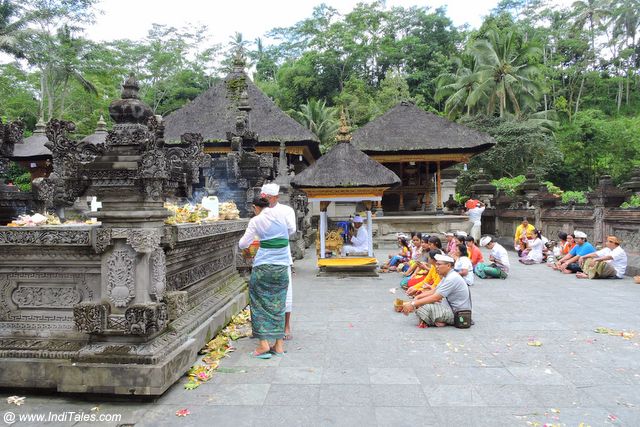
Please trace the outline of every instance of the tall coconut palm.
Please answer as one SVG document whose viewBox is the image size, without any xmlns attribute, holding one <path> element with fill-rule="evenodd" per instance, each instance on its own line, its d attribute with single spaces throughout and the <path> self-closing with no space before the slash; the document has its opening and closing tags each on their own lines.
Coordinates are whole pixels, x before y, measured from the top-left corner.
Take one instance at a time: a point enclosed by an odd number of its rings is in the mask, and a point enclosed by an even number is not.
<svg viewBox="0 0 640 427">
<path fill-rule="evenodd" d="M 612 14 L 614 37 L 621 39 L 621 44 L 623 48 L 626 46 L 630 53 L 627 60 L 626 85 L 626 103 L 629 104 L 630 81 L 630 77 L 633 73 L 633 69 L 637 66 L 638 58 L 638 53 L 636 43 L 638 32 L 640 32 L 640 2 L 637 0 L 618 0 L 614 2 L 614 10 Z M 618 109 L 620 109 L 621 93 L 619 96 Z"/>
<path fill-rule="evenodd" d="M 320 141 L 323 150 L 327 150 L 333 145 L 335 136 L 338 128 L 337 111 L 336 107 L 330 107 L 326 106 L 326 101 L 324 101 L 310 99 L 306 104 L 301 105 L 299 111 L 290 110 L 289 113 L 294 119 L 306 127 L 317 136 Z"/>
<path fill-rule="evenodd" d="M 27 22 L 25 18 L 19 17 L 19 9 L 16 4 L 9 0 L 0 0 L 0 51 L 18 58 L 23 58 L 24 54 L 18 45 L 21 30 L 26 26 Z"/>
<path fill-rule="evenodd" d="M 610 16 L 609 4 L 609 0 L 578 0 L 573 2 L 572 7 L 574 14 L 574 25 L 579 28 L 583 28 L 588 23 L 592 55 L 595 64 L 596 51 L 595 48 L 596 28 L 601 25 L 605 18 Z"/>
<path fill-rule="evenodd" d="M 481 104 L 486 107 L 487 114 L 493 115 L 497 108 L 501 118 L 508 112 L 513 112 L 518 118 L 524 109 L 534 109 L 542 93 L 541 86 L 537 79 L 539 74 L 539 66 L 530 64 L 528 59 L 540 54 L 540 50 L 536 47 L 525 45 L 519 46 L 516 35 L 511 31 L 507 30 L 501 33 L 495 30 L 489 30 L 486 35 L 487 39 L 479 39 L 474 42 L 469 51 L 477 63 L 477 69 L 473 74 L 478 83 L 467 97 L 467 104 L 471 109 Z"/>
<path fill-rule="evenodd" d="M 461 58 L 454 58 L 453 61 L 456 66 L 455 72 L 448 72 L 440 74 L 436 79 L 436 90 L 434 98 L 437 103 L 445 99 L 444 111 L 447 116 L 452 119 L 464 113 L 471 114 L 471 107 L 468 103 L 469 96 L 478 85 L 477 75 L 474 73 L 475 61 L 471 60 L 473 64 L 471 68 L 466 66 Z"/>
<path fill-rule="evenodd" d="M 65 102 L 68 94 L 70 82 L 75 82 L 84 90 L 89 93 L 98 96 L 97 88 L 83 75 L 79 66 L 82 58 L 85 54 L 86 42 L 80 39 L 74 38 L 72 31 L 66 24 L 58 30 L 57 41 L 59 48 L 56 61 L 52 66 L 52 73 L 54 84 L 61 86 L 60 101 L 60 107 L 58 113 L 58 117 L 60 120 L 65 112 Z"/>
</svg>

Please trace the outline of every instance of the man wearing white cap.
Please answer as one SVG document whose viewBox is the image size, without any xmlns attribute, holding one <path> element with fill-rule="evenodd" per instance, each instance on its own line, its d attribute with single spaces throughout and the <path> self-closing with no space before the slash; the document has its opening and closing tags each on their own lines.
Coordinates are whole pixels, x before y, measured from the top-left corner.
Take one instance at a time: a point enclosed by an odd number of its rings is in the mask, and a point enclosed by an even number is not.
<svg viewBox="0 0 640 427">
<path fill-rule="evenodd" d="M 508 254 L 505 248 L 494 240 L 492 236 L 485 236 L 480 239 L 480 246 L 486 246 L 491 251 L 489 256 L 490 264 L 479 262 L 474 269 L 477 276 L 484 279 L 488 277 L 506 279 L 509 271 L 510 265 Z"/>
<path fill-rule="evenodd" d="M 577 231 L 573 232 L 576 244 L 571 250 L 571 251 L 558 261 L 554 267 L 554 268 L 566 274 L 572 274 L 582 272 L 580 264 L 582 257 L 596 252 L 595 248 L 587 240 L 587 234 L 581 231 Z"/>
<path fill-rule="evenodd" d="M 453 269 L 454 263 L 454 259 L 448 255 L 438 254 L 435 257 L 437 274 L 443 278 L 435 289 L 421 293 L 419 297 L 403 305 L 403 313 L 406 315 L 414 311 L 420 320 L 419 327 L 454 325 L 454 313 L 463 310 L 471 310 L 471 300 L 468 286 L 463 278 Z"/>
<path fill-rule="evenodd" d="M 269 209 L 272 213 L 285 219 L 290 237 L 296 233 L 296 218 L 295 211 L 289 206 L 278 203 L 279 199 L 279 185 L 274 183 L 267 183 L 262 186 L 261 191 L 261 196 L 266 198 L 269 202 Z M 290 247 L 289 250 L 290 266 L 288 271 L 289 279 L 289 283 L 287 291 L 285 317 L 285 335 L 284 339 L 288 340 L 292 339 L 290 320 L 292 309 L 292 282 L 291 265 L 293 265 L 293 260 L 291 256 Z"/>
<path fill-rule="evenodd" d="M 369 244 L 369 237 L 368 232 L 366 228 L 363 224 L 364 220 L 360 215 L 355 215 L 352 221 L 355 230 L 349 233 L 349 240 L 350 244 L 344 245 L 342 251 L 342 256 L 347 255 L 351 253 L 364 252 L 368 252 Z"/>
</svg>

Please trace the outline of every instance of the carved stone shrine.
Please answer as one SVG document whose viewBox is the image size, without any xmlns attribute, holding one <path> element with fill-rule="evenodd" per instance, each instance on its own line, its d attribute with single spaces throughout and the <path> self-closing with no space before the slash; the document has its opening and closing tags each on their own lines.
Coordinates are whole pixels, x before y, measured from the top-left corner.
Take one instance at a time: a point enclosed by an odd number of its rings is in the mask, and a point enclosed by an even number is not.
<svg viewBox="0 0 640 427">
<path fill-rule="evenodd" d="M 164 225 L 169 212 L 163 207 L 167 197 L 189 197 L 208 157 L 202 153 L 202 137 L 198 134 L 183 134 L 180 144 L 164 145 L 163 124 L 137 96 L 138 84 L 132 76 L 123 85 L 122 99 L 113 102 L 108 111 L 116 124 L 102 143 L 72 140 L 68 135 L 74 128 L 73 123 L 53 120 L 47 124 L 46 132 L 53 157 L 53 173 L 39 184 L 38 192 L 50 207 L 70 206 L 79 196 L 96 195 L 102 202 L 102 210 L 91 214 L 101 221 L 95 225 L 70 225 L 10 228 L 0 227 L 0 354 L 0 387 L 21 387 L 51 389 L 62 392 L 143 395 L 160 395 L 186 372 L 197 358 L 197 353 L 230 319 L 247 304 L 246 283 L 238 274 L 235 264 L 237 243 L 247 225 L 246 220 L 191 224 Z"/>
</svg>

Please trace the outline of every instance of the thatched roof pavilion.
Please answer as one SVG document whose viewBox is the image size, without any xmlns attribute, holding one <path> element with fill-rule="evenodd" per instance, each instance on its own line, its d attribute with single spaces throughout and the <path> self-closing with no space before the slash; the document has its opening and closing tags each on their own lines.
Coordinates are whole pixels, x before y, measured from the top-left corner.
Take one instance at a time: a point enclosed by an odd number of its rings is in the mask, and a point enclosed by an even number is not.
<svg viewBox="0 0 640 427">
<path fill-rule="evenodd" d="M 285 113 L 251 81 L 244 69 L 244 59 L 238 54 L 234 60 L 234 69 L 221 81 L 178 110 L 164 118 L 166 142 L 179 141 L 181 135 L 187 132 L 201 133 L 205 141 L 205 152 L 213 154 L 222 154 L 232 151 L 226 133 L 234 131 L 238 102 L 242 93 L 246 92 L 251 110 L 249 118 L 251 130 L 257 133 L 260 138 L 255 152 L 278 154 L 280 141 L 285 141 L 287 155 L 303 156 L 309 165 L 320 157 L 319 142 L 316 136 Z"/>
<path fill-rule="evenodd" d="M 351 136 L 343 113 L 341 117 L 341 124 L 336 139 L 338 143 L 315 163 L 294 177 L 291 184 L 302 189 L 308 196 L 310 200 L 319 201 L 321 214 L 320 221 L 320 259 L 318 265 L 321 267 L 338 266 L 342 268 L 351 266 L 376 265 L 378 261 L 373 258 L 372 239 L 372 226 L 371 211 L 373 202 L 379 202 L 385 190 L 394 185 L 401 183 L 399 177 L 393 172 L 381 164 L 370 158 L 351 144 Z M 343 260 L 325 260 L 325 232 L 327 228 L 327 208 L 331 202 L 364 202 L 367 212 L 367 231 L 369 235 L 368 258 L 350 258 Z"/>
<path fill-rule="evenodd" d="M 36 128 L 31 136 L 25 138 L 20 142 L 15 144 L 13 153 L 11 159 L 26 169 L 31 173 L 31 179 L 48 176 L 52 169 L 51 163 L 52 153 L 45 145 L 48 141 L 45 131 L 45 124 L 42 118 L 36 123 Z"/>
<path fill-rule="evenodd" d="M 404 101 L 399 103 L 384 114 L 354 132 L 352 144 L 375 160 L 388 166 L 398 174 L 402 181 L 402 186 L 388 192 L 385 196 L 393 194 L 398 200 L 398 210 L 404 211 L 405 195 L 416 199 L 416 208 L 424 210 L 429 203 L 429 197 L 434 187 L 432 174 L 436 174 L 436 207 L 441 210 L 442 206 L 440 183 L 440 171 L 457 163 L 468 163 L 471 157 L 494 146 L 497 142 L 489 135 L 472 129 L 421 109 L 410 102 Z"/>
</svg>

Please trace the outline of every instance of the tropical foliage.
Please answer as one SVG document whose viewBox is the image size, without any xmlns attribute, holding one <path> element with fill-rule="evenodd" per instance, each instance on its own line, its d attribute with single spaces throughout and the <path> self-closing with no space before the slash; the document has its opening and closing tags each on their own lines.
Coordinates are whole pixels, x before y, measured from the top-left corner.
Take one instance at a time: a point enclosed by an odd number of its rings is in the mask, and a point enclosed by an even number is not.
<svg viewBox="0 0 640 427">
<path fill-rule="evenodd" d="M 411 99 L 420 107 L 492 134 L 498 145 L 493 149 L 472 159 L 457 191 L 465 193 L 481 167 L 493 179 L 513 179 L 533 166 L 538 177 L 566 190 L 586 191 L 596 183 L 599 175 L 610 174 L 618 184 L 627 180 L 633 167 L 640 165 L 640 0 L 578 0 L 565 8 L 540 0 L 502 0 L 477 29 L 455 28 L 444 9 L 421 7 L 387 7 L 383 1 L 360 3 L 346 14 L 321 3 L 310 16 L 288 27 L 275 28 L 256 40 L 247 40 L 240 31 L 228 36 L 226 45 L 211 43 L 209 28 L 199 26 L 174 27 L 154 24 L 143 39 L 93 43 L 82 32 L 98 18 L 95 0 L 0 0 L 0 51 L 12 58 L 0 67 L 0 117 L 7 119 L 23 118 L 30 133 L 38 119 L 61 118 L 75 120 L 80 136 L 93 132 L 99 117 L 106 114 L 109 103 L 119 95 L 121 81 L 132 71 L 140 78 L 142 97 L 157 114 L 167 115 L 199 95 L 229 71 L 234 53 L 244 51 L 255 83 L 281 107 L 318 136 L 325 150 L 330 146 L 337 126 L 337 112 L 343 108 L 351 126 L 356 129 L 382 114 L 399 101 Z"/>
</svg>

